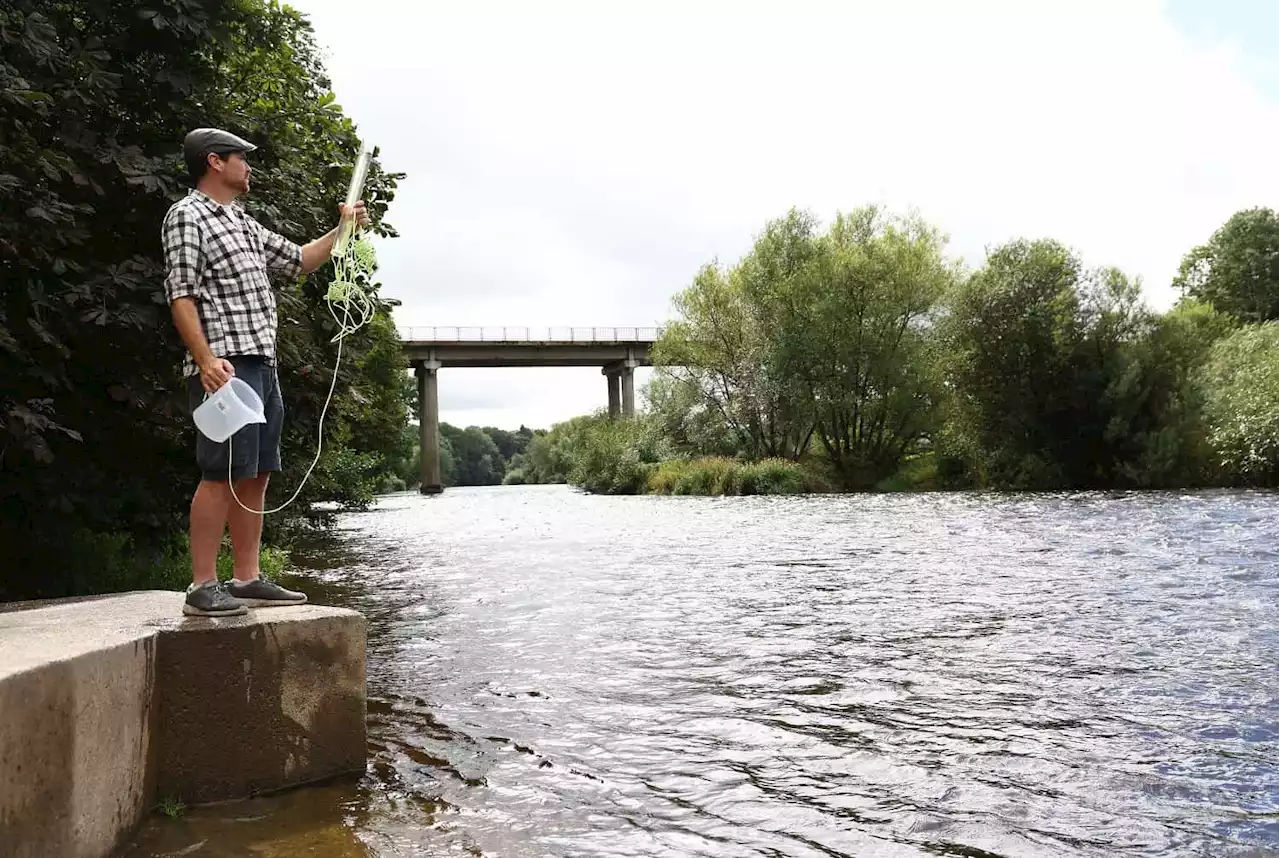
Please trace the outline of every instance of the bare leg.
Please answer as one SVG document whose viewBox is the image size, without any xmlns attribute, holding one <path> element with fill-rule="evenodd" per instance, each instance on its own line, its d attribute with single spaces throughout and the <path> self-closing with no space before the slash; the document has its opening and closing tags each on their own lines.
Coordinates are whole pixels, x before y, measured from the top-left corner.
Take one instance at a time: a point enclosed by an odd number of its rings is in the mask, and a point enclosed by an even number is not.
<svg viewBox="0 0 1280 858">
<path fill-rule="evenodd" d="M 234 568 L 234 579 L 241 581 L 248 581 L 258 577 L 260 573 L 259 568 L 263 515 L 247 511 L 240 504 L 253 510 L 263 510 L 269 473 L 263 473 L 254 478 L 237 480 L 235 484 L 235 493 L 240 503 L 228 491 L 229 507 L 228 515 L 233 548 Z"/>
<path fill-rule="evenodd" d="M 201 481 L 192 500 L 190 523 L 190 549 L 193 566 L 193 583 L 198 586 L 216 578 L 216 559 L 226 524 L 230 497 L 226 484 L 210 481 Z"/>
</svg>

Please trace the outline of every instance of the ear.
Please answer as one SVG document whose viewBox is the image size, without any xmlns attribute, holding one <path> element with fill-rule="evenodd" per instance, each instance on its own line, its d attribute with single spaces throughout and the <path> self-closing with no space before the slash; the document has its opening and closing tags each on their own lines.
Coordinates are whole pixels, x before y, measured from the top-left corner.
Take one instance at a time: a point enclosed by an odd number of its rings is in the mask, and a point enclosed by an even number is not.
<svg viewBox="0 0 1280 858">
<path fill-rule="evenodd" d="M 210 152 L 206 156 L 207 167 L 211 170 L 222 170 L 220 163 L 222 159 L 217 153 Z"/>
</svg>

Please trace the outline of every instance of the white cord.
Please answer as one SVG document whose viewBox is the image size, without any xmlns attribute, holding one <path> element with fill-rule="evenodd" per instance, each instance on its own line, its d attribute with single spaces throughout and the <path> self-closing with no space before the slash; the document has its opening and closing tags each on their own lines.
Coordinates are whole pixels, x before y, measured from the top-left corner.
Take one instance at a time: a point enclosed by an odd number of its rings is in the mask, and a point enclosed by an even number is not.
<svg viewBox="0 0 1280 858">
<path fill-rule="evenodd" d="M 338 345 L 331 385 L 319 418 L 316 455 L 292 497 L 273 510 L 248 508 L 237 496 L 232 478 L 233 461 L 232 438 L 228 437 L 228 485 L 237 504 L 245 511 L 259 515 L 278 513 L 296 500 L 319 460 L 322 449 L 324 420 L 334 392 L 342 354 L 343 340 L 371 321 L 376 313 L 376 306 L 364 288 L 358 284 L 350 266 L 372 269 L 375 265 L 370 245 L 356 241 L 357 226 L 353 225 L 353 231 L 345 246 L 335 260 L 335 279 L 326 296 L 326 304 L 339 329 L 331 340 Z M 339 318 L 334 305 L 341 305 L 343 317 Z M 351 312 L 353 302 L 356 306 L 357 316 L 354 320 Z"/>
</svg>

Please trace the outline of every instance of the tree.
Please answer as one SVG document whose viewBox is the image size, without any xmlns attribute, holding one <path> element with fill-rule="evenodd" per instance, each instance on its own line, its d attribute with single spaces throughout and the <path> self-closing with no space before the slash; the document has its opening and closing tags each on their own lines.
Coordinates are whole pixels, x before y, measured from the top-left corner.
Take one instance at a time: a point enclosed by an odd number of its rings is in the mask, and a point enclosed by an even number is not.
<svg viewBox="0 0 1280 858">
<path fill-rule="evenodd" d="M 682 448 L 695 452 L 721 452 L 728 434 L 744 456 L 800 458 L 817 444 L 847 487 L 865 488 L 896 471 L 905 454 L 933 428 L 938 385 L 930 356 L 933 313 L 955 276 L 942 254 L 943 237 L 917 217 L 893 218 L 873 206 L 839 215 L 825 235 L 811 215 L 794 210 L 767 225 L 749 253 L 728 271 L 707 265 L 675 304 L 683 317 L 668 328 L 655 349 L 657 418 Z"/>
<path fill-rule="evenodd" d="M 744 289 L 740 267 L 726 272 L 713 264 L 704 266 L 687 289 L 672 302 L 682 317 L 668 325 L 652 350 L 652 358 L 659 371 L 694 391 L 705 408 L 715 413 L 736 439 L 736 446 L 750 457 L 796 456 L 805 448 L 808 433 L 801 433 L 792 418 L 799 407 L 767 361 L 768 340 Z"/>
<path fill-rule="evenodd" d="M 701 388 L 686 375 L 679 375 L 668 368 L 658 368 L 643 391 L 647 412 L 651 417 L 658 433 L 667 440 L 673 451 L 684 456 L 735 456 L 739 450 L 737 440 L 722 411 L 709 404 Z"/>
<path fill-rule="evenodd" d="M 1254 208 L 1235 213 L 1213 235 L 1206 244 L 1195 248 L 1184 257 L 1174 284 L 1186 296 L 1206 302 L 1246 324 L 1277 319 L 1280 300 L 1279 252 L 1280 222 L 1275 211 L 1268 208 Z"/>
<path fill-rule="evenodd" d="M 1279 437 L 1276 419 L 1280 413 L 1280 375 L 1278 371 L 1277 355 L 1280 348 L 1280 324 L 1272 322 L 1244 327 L 1213 344 L 1207 363 L 1196 374 L 1196 383 L 1204 399 L 1209 441 L 1228 480 L 1275 488 L 1279 474 L 1277 467 Z"/>
<path fill-rule="evenodd" d="M 532 431 L 523 425 L 514 432 L 493 427 L 483 427 L 481 431 L 487 434 L 495 443 L 503 460 L 509 464 L 515 456 L 524 452 L 533 435 Z"/>
<path fill-rule="evenodd" d="M 836 474 L 847 488 L 867 488 L 896 471 L 906 453 L 933 429 L 938 392 L 931 359 L 933 312 L 953 281 L 953 271 L 942 255 L 943 239 L 937 231 L 917 217 L 891 218 L 874 206 L 838 215 L 827 234 L 816 240 L 803 268 L 759 295 L 780 373 L 798 383 L 810 415 L 803 422 L 812 427 Z"/>
<path fill-rule="evenodd" d="M 977 483 L 1020 488 L 1048 488 L 1069 484 L 1072 477 L 1064 466 L 1070 458 L 1063 446 L 1075 428 L 1077 394 L 1072 360 L 1082 342 L 1078 285 L 1082 269 L 1079 259 L 1057 242 L 1018 240 L 989 252 L 985 265 L 951 294 L 945 323 L 947 379 L 953 393 L 951 442 L 966 460 Z"/>
<path fill-rule="evenodd" d="M 1206 304 L 1188 298 L 1163 315 L 1144 314 L 1139 333 L 1124 346 L 1124 362 L 1112 373 L 1105 399 L 1111 414 L 1107 429 L 1112 446 L 1117 450 L 1113 482 L 1145 488 L 1195 486 L 1217 479 L 1203 421 L 1204 396 L 1194 382 L 1194 373 L 1203 365 L 1214 343 L 1232 329 L 1235 321 Z"/>
<path fill-rule="evenodd" d="M 481 428 L 472 426 L 463 430 L 443 422 L 440 426 L 441 440 L 449 443 L 455 469 L 454 482 L 445 484 L 465 486 L 501 485 L 505 475 L 506 463 L 493 439 Z"/>
<path fill-rule="evenodd" d="M 124 4 L 15 0 L 0 8 L 0 264 L 5 272 L 0 314 L 0 539 L 13 569 L 42 569 L 45 574 L 0 581 L 0 596 L 61 595 L 73 588 L 64 548 L 75 543 L 105 544 L 95 536 L 122 534 L 140 557 L 166 548 L 183 530 L 194 479 L 191 452 L 194 433 L 179 375 L 182 347 L 163 301 L 159 225 L 168 206 L 187 191 L 180 142 L 190 127 L 219 125 L 255 142 L 255 188 L 245 206 L 266 225 L 301 243 L 332 228 L 358 146 L 354 125 L 333 101 L 308 25 L 298 13 L 263 0 L 182 3 L 153 0 Z M 327 499 L 359 506 L 370 498 L 383 450 L 402 414 L 361 412 L 360 398 L 386 403 L 389 304 L 379 304 L 380 321 L 347 340 L 333 404 L 325 422 L 325 454 L 295 507 L 267 520 L 268 539 Z M 286 406 L 285 473 L 271 482 L 271 504 L 292 493 L 315 454 L 319 415 L 327 395 L 335 350 L 323 296 L 331 273 L 325 267 L 300 283 L 280 287 L 279 369 Z M 395 236 L 384 217 L 399 176 L 385 173 L 375 158 L 365 193 L 379 235 Z"/>
<path fill-rule="evenodd" d="M 953 293 L 948 302 L 944 359 L 950 395 L 939 442 L 948 463 L 958 462 L 979 485 L 1040 489 L 1128 486 L 1147 487 L 1198 485 L 1216 478 L 1204 422 L 1205 391 L 1192 380 L 1216 341 L 1230 329 L 1233 320 L 1207 304 L 1188 299 L 1163 317 L 1150 312 L 1140 301 L 1140 284 L 1115 268 L 1086 269 L 1072 252 L 1052 241 L 1015 241 L 990 253 L 985 266 Z"/>
</svg>

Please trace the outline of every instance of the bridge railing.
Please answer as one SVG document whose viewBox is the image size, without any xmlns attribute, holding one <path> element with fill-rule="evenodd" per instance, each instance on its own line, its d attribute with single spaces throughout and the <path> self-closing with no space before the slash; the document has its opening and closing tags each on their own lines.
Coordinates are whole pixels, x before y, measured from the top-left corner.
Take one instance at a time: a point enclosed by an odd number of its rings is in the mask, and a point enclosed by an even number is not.
<svg viewBox="0 0 1280 858">
<path fill-rule="evenodd" d="M 433 326 L 399 327 L 401 341 L 413 342 L 465 343 L 470 342 L 587 343 L 655 342 L 661 333 L 659 327 L 533 327 L 511 326 L 483 327 Z"/>
</svg>

